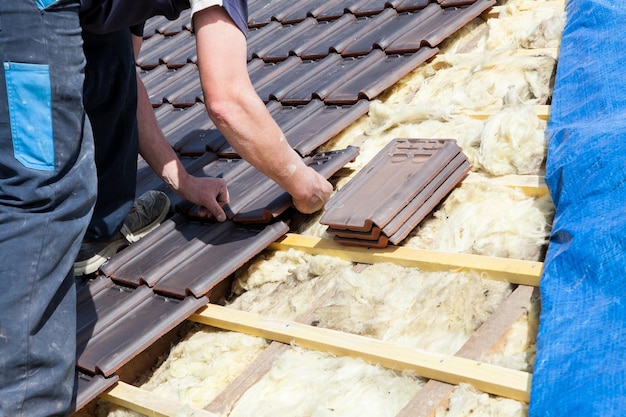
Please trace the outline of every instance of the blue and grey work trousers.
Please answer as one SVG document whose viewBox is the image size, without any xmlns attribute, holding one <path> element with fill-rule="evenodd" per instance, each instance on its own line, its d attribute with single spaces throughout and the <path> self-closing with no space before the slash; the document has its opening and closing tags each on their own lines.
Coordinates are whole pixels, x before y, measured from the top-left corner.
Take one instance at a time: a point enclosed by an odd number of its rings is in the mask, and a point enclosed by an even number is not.
<svg viewBox="0 0 626 417">
<path fill-rule="evenodd" d="M 0 6 L 0 148 L 0 416 L 65 416 L 70 411 L 75 377 L 76 333 L 76 299 L 73 272 L 73 264 L 93 210 L 96 186 L 92 133 L 83 106 L 84 58 L 78 14 L 79 0 L 2 0 Z"/>
</svg>

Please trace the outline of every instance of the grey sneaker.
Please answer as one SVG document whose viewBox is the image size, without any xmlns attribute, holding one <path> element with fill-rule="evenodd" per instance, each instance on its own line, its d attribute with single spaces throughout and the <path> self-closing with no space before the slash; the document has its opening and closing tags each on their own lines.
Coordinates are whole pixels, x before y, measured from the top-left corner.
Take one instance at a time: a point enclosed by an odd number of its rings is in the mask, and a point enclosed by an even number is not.
<svg viewBox="0 0 626 417">
<path fill-rule="evenodd" d="M 82 243 L 76 260 L 74 264 L 74 274 L 78 276 L 91 274 L 97 271 L 102 264 L 122 249 L 142 238 L 157 227 L 166 217 L 170 209 L 170 201 L 166 194 L 159 191 L 152 190 L 145 193 L 136 199 L 122 226 L 120 233 L 108 242 Z"/>
</svg>

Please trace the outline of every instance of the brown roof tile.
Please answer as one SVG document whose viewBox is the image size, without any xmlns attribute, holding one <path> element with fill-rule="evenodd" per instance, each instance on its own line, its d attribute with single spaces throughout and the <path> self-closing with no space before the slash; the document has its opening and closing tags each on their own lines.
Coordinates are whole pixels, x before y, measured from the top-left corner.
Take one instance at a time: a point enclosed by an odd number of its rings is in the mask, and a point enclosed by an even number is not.
<svg viewBox="0 0 626 417">
<path fill-rule="evenodd" d="M 100 374 L 94 375 L 87 374 L 77 370 L 77 395 L 75 409 L 79 410 L 86 406 L 90 402 L 103 392 L 112 387 L 120 378 L 116 375 L 112 375 L 111 377 L 107 378 Z"/>
<path fill-rule="evenodd" d="M 328 232 L 336 234 L 334 239 L 342 243 L 383 248 L 390 241 L 395 244 L 399 243 L 469 172 L 470 165 L 454 139 L 395 139 L 387 144 L 367 165 L 326 204 L 320 223 L 330 226 Z"/>
<path fill-rule="evenodd" d="M 105 328 L 97 334 L 89 338 L 86 344 L 80 346 L 77 362 L 78 369 L 93 374 L 101 374 L 108 378 L 129 361 L 208 302 L 208 298 L 187 297 L 182 300 L 161 296 L 147 290 L 144 286 L 130 291 L 141 292 L 141 297 L 134 298 L 126 295 L 123 291 L 112 292 L 112 297 L 119 296 L 119 300 L 111 299 L 107 300 L 107 305 L 115 317 L 111 322 L 116 324 Z M 129 304 L 131 300 L 138 303 L 129 308 Z M 84 309 L 78 312 L 83 313 Z"/>
</svg>

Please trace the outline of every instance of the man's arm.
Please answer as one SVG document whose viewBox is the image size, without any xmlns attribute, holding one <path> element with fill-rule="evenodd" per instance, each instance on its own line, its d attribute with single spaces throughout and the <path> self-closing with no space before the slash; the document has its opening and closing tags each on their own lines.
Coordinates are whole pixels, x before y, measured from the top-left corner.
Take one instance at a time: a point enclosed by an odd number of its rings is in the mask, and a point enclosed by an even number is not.
<svg viewBox="0 0 626 417">
<path fill-rule="evenodd" d="M 246 38 L 222 7 L 214 6 L 195 13 L 193 19 L 196 36 L 200 77 L 206 105 L 209 116 L 239 155 L 274 181 L 291 195 L 295 208 L 304 213 L 311 213 L 321 209 L 331 195 L 333 187 L 326 179 L 311 168 L 306 166 L 299 155 L 290 146 L 280 128 L 270 114 L 251 83 L 247 68 L 247 51 Z"/>
<path fill-rule="evenodd" d="M 139 134 L 139 152 L 153 170 L 175 191 L 178 196 L 199 206 L 198 215 L 205 217 L 212 215 L 219 221 L 226 221 L 226 216 L 222 207 L 229 202 L 229 198 L 226 184 L 224 180 L 219 178 L 201 178 L 190 175 L 185 169 L 180 160 L 164 136 L 158 124 L 144 84 L 140 77 L 137 73 L 138 99 L 137 117 Z M 142 39 L 132 34 L 135 57 L 137 57 L 140 49 Z"/>
</svg>

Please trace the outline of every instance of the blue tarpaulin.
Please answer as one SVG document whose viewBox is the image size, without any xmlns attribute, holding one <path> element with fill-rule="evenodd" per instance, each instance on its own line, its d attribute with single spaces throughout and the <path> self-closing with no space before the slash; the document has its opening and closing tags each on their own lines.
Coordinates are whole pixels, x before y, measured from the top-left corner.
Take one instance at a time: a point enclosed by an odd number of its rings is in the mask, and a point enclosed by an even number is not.
<svg viewBox="0 0 626 417">
<path fill-rule="evenodd" d="M 566 20 L 559 56 L 550 117 L 546 131 L 548 142 L 546 180 L 555 205 L 555 216 L 541 281 L 541 313 L 529 411 L 530 417 L 563 416 L 626 416 L 626 2 L 622 0 L 566 0 Z"/>
</svg>

